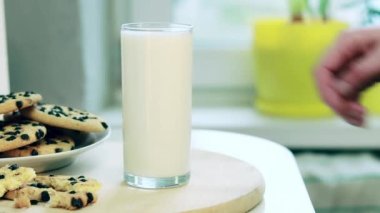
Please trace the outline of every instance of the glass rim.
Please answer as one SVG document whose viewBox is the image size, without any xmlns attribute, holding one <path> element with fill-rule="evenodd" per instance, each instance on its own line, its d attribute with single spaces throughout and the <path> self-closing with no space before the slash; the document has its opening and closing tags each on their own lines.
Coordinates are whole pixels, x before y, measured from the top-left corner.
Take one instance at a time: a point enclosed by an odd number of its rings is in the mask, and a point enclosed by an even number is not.
<svg viewBox="0 0 380 213">
<path fill-rule="evenodd" d="M 152 32 L 191 32 L 193 28 L 193 26 L 189 24 L 174 23 L 166 22 L 132 22 L 134 23 L 130 23 L 122 24 L 121 29 L 121 31 L 133 31 Z"/>
</svg>

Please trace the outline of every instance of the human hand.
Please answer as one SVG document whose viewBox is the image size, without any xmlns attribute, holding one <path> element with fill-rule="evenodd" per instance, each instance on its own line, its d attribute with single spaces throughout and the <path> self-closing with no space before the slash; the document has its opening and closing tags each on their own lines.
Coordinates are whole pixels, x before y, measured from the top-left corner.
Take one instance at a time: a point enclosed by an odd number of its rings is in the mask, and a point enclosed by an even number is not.
<svg viewBox="0 0 380 213">
<path fill-rule="evenodd" d="M 347 121 L 353 125 L 360 126 L 364 125 L 365 108 L 359 102 L 359 98 L 362 91 L 371 86 L 380 80 L 380 28 L 375 29 L 369 29 L 345 32 L 339 38 L 320 63 L 315 72 L 315 76 L 321 97 L 333 110 Z"/>
</svg>

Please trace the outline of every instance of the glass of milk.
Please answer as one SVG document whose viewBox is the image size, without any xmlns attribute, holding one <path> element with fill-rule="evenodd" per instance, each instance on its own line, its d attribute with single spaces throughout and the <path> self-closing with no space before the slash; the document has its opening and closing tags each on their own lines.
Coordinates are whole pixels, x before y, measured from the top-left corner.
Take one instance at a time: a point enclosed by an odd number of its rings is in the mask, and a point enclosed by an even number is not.
<svg viewBox="0 0 380 213">
<path fill-rule="evenodd" d="M 130 23 L 122 25 L 121 31 L 123 116 L 124 155 L 124 178 L 128 185 L 141 188 L 166 188 L 184 185 L 188 182 L 190 175 L 189 159 L 191 126 L 191 102 L 192 42 L 192 25 L 165 23 Z"/>
</svg>

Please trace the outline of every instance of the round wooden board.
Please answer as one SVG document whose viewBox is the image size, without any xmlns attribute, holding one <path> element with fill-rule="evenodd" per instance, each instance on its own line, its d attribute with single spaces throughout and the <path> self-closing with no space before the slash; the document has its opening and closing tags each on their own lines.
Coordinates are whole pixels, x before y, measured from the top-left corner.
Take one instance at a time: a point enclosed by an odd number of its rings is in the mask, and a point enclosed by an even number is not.
<svg viewBox="0 0 380 213">
<path fill-rule="evenodd" d="M 112 197 L 113 201 L 108 201 L 113 203 L 111 208 L 113 212 L 152 212 L 156 213 L 161 212 L 240 212 L 246 212 L 254 207 L 262 200 L 264 191 L 264 181 L 262 176 L 256 168 L 249 164 L 227 156 L 206 151 L 194 150 L 191 157 L 192 166 L 190 183 L 188 185 L 178 188 L 155 190 L 146 190 L 138 189 L 126 186 L 120 188 L 117 197 Z"/>
<path fill-rule="evenodd" d="M 254 207 L 262 200 L 264 191 L 264 182 L 262 176 L 256 168 L 249 164 L 227 156 L 206 151 L 194 150 L 191 157 L 192 168 L 190 182 L 183 187 L 157 190 L 146 190 L 129 187 L 123 182 L 119 184 L 104 184 L 100 193 L 97 203 L 88 207 L 81 209 L 80 212 L 101 213 L 107 212 L 118 213 L 126 212 L 141 213 L 195 212 L 246 212 Z M 23 209 L 13 209 L 13 202 L 2 200 L 0 203 L 0 213 L 5 212 L 22 212 L 26 211 L 32 213 L 42 212 L 57 213 L 68 212 L 61 209 L 54 209 L 45 207 L 43 203 L 32 207 L 27 210 Z M 119 177 L 117 171 L 113 173 L 107 175 L 115 175 Z"/>
</svg>

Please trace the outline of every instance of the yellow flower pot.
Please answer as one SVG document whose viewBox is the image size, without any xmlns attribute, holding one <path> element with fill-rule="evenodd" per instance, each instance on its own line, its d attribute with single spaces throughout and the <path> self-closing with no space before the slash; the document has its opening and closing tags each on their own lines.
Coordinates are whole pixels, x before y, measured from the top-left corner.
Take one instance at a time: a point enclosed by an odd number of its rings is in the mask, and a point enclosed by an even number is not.
<svg viewBox="0 0 380 213">
<path fill-rule="evenodd" d="M 344 23 L 335 21 L 330 21 L 326 23 L 317 21 L 305 23 L 292 24 L 285 20 L 263 20 L 255 22 L 253 27 L 255 36 L 254 48 L 254 57 L 255 61 L 254 76 L 256 91 L 254 104 L 259 111 L 266 114 L 290 117 L 324 117 L 332 115 L 331 110 L 321 101 L 314 82 L 313 70 L 316 65 L 328 46 L 330 46 L 340 32 L 348 26 Z M 365 94 L 364 103 L 369 107 L 371 112 L 380 112 L 380 94 L 380 87 L 371 90 Z"/>
<path fill-rule="evenodd" d="M 380 85 L 378 84 L 376 85 L 368 90 L 369 91 L 364 92 L 362 99 L 361 99 L 363 104 L 368 110 L 369 113 L 376 115 L 380 115 Z"/>
<path fill-rule="evenodd" d="M 312 74 L 314 66 L 327 47 L 331 44 L 338 33 L 347 27 L 344 23 L 336 22 L 322 23 L 324 22 L 316 22 L 297 24 L 292 24 L 284 20 L 263 20 L 255 23 L 255 39 L 254 46 L 256 98 L 254 103 L 259 111 L 267 114 L 294 117 L 314 117 L 327 116 L 332 114 L 330 110 L 322 103 L 317 92 Z"/>
</svg>

